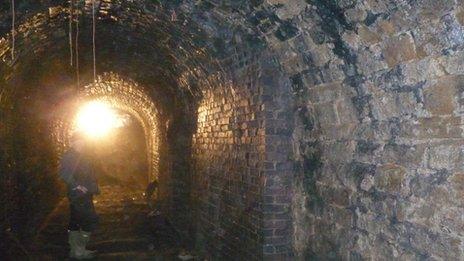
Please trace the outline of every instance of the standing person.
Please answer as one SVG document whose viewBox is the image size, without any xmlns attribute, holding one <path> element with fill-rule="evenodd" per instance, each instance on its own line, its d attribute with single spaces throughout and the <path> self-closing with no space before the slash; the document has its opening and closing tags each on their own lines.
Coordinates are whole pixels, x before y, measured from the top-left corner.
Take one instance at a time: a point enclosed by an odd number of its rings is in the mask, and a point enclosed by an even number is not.
<svg viewBox="0 0 464 261">
<path fill-rule="evenodd" d="M 71 139 L 71 146 L 69 150 L 65 152 L 61 160 L 59 173 L 61 177 L 65 182 L 67 186 L 68 196 L 70 204 L 70 220 L 68 229 L 69 233 L 70 257 L 78 259 L 89 259 L 94 257 L 95 251 L 86 250 L 86 246 L 90 238 L 91 232 L 95 230 L 98 224 L 98 216 L 95 210 L 93 202 L 93 196 L 99 193 L 95 170 L 88 152 L 88 148 L 86 140 L 80 133 L 75 133 Z"/>
</svg>

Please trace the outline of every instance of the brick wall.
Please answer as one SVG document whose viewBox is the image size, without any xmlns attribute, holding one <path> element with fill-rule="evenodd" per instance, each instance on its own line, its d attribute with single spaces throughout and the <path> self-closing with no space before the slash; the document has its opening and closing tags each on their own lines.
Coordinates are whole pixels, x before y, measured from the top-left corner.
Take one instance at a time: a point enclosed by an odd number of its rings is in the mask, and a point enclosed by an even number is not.
<svg viewBox="0 0 464 261">
<path fill-rule="evenodd" d="M 260 211 L 262 196 L 262 183 L 265 145 L 262 112 L 259 102 L 259 93 L 248 92 L 226 93 L 222 90 L 213 90 L 206 93 L 198 108 L 198 117 L 197 128 L 194 138 L 194 159 L 198 202 L 199 236 L 198 244 L 205 244 L 207 253 L 214 258 L 231 258 L 248 257 L 252 259 L 258 259 L 262 256 L 260 250 L 262 241 L 261 228 L 262 216 Z"/>
<path fill-rule="evenodd" d="M 236 74 L 241 75 L 230 89 L 218 88 L 205 92 L 198 108 L 197 128 L 193 140 L 193 152 L 195 168 L 195 189 L 198 199 L 199 244 L 206 244 L 204 250 L 215 258 L 241 259 L 246 258 L 253 259 L 280 260 L 291 257 L 291 217 L 290 212 L 291 190 L 291 182 L 293 170 L 291 143 L 292 116 L 290 108 L 291 96 L 284 91 L 289 86 L 282 80 L 282 75 L 271 55 L 264 53 L 247 66 Z"/>
</svg>

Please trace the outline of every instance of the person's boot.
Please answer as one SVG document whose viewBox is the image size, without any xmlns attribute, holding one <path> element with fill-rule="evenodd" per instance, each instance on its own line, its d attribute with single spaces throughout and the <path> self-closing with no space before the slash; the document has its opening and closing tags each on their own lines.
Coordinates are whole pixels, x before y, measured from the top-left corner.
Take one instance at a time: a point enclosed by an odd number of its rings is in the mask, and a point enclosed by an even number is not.
<svg viewBox="0 0 464 261">
<path fill-rule="evenodd" d="M 85 249 L 86 242 L 88 242 L 84 236 L 83 238 L 82 231 L 69 231 L 69 237 L 68 241 L 70 246 L 70 252 L 69 254 L 70 258 L 76 259 L 78 260 L 89 259 L 94 258 L 94 253 Z M 87 238 L 90 236 L 89 234 Z"/>
<path fill-rule="evenodd" d="M 85 248 L 90 240 L 91 232 L 81 231 L 83 230 L 79 231 L 80 238 L 82 243 L 81 242 L 82 251 L 85 255 L 91 257 L 89 258 L 93 258 L 97 252 L 98 251 L 92 251 Z"/>
<path fill-rule="evenodd" d="M 68 242 L 70 247 L 70 251 L 69 254 L 70 258 L 76 258 L 77 254 L 79 251 L 80 232 L 78 231 L 69 231 L 68 236 Z"/>
</svg>

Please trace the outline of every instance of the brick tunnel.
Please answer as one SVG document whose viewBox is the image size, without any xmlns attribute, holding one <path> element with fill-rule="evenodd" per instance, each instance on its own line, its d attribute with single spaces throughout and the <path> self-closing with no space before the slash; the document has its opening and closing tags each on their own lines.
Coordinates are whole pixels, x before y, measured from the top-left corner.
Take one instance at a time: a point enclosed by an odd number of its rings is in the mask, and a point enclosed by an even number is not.
<svg viewBox="0 0 464 261">
<path fill-rule="evenodd" d="M 0 2 L 0 253 L 3 260 L 59 260 L 65 258 L 68 247 L 65 237 L 67 213 L 64 186 L 58 175 L 60 157 L 69 146 L 75 116 L 82 104 L 94 101 L 106 102 L 131 122 L 112 148 L 125 145 L 103 160 L 111 177 L 106 176 L 102 193 L 94 199 L 103 224 L 93 239 L 93 246 L 102 253 L 98 260 L 177 260 L 179 252 L 187 252 L 196 260 L 462 260 L 464 256 L 464 144 L 462 99 L 464 67 L 464 3 L 460 0 L 329 0 L 137 0 L 17 0 Z M 157 237 L 147 233 L 157 221 L 150 218 L 152 211 L 143 197 L 144 188 L 153 181 L 158 183 L 154 203 L 171 230 Z M 129 168 L 128 153 L 134 157 L 137 167 Z"/>
</svg>

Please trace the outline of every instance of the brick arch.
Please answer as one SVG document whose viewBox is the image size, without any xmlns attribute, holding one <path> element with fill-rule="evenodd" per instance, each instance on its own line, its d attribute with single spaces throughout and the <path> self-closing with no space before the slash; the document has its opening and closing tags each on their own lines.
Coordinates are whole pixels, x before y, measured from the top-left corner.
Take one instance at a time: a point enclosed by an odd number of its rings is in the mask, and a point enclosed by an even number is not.
<svg viewBox="0 0 464 261">
<path fill-rule="evenodd" d="M 163 133 L 160 129 L 159 111 L 153 101 L 142 87 L 130 79 L 126 79 L 114 73 L 106 73 L 99 75 L 96 83 L 87 84 L 78 92 L 77 101 L 72 102 L 72 107 L 64 108 L 56 108 L 65 112 L 52 122 L 53 138 L 57 145 L 59 155 L 67 145 L 69 137 L 73 130 L 72 122 L 76 111 L 80 103 L 87 101 L 98 100 L 107 102 L 115 108 L 128 113 L 139 121 L 144 130 L 146 142 L 149 171 L 148 175 L 150 180 L 154 180 L 158 179 L 159 169 L 159 149 L 160 143 L 164 138 L 159 136 Z"/>
</svg>

